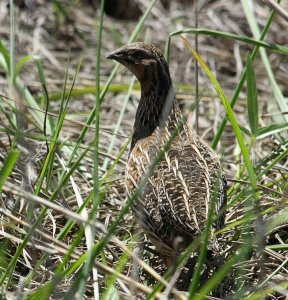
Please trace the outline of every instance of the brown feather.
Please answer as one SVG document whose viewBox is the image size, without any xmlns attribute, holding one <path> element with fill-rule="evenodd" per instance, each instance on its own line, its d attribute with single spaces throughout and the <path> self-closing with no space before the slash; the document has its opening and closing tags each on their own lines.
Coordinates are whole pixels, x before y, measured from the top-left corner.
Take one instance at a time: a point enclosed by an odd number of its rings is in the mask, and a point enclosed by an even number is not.
<svg viewBox="0 0 288 300">
<path fill-rule="evenodd" d="M 178 252 L 184 250 L 206 226 L 209 204 L 217 188 L 216 201 L 216 213 L 219 217 L 213 226 L 209 249 L 213 251 L 218 251 L 217 241 L 213 234 L 214 230 L 220 228 L 224 225 L 226 198 L 226 183 L 224 175 L 221 175 L 221 170 L 219 160 L 209 145 L 193 132 L 185 121 L 168 149 L 164 154 L 163 158 L 153 171 L 134 205 L 133 210 L 137 221 L 166 260 L 171 262 Z M 135 74 L 141 83 L 141 98 L 136 115 L 131 147 L 125 174 L 127 190 L 129 195 L 137 189 L 145 175 L 149 174 L 151 165 L 157 154 L 170 139 L 179 122 L 183 122 L 183 117 L 175 98 L 167 64 L 160 51 L 152 45 L 140 43 L 135 43 L 119 49 L 110 56 L 123 64 Z"/>
</svg>

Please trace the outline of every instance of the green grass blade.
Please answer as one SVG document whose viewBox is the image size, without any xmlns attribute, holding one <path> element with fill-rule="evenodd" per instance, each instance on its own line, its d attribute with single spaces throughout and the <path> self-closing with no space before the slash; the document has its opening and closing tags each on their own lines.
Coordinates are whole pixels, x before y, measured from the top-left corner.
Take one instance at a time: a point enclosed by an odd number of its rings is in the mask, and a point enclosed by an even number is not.
<svg viewBox="0 0 288 300">
<path fill-rule="evenodd" d="M 257 182 L 252 165 L 250 159 L 248 150 L 247 150 L 245 141 L 243 137 L 236 118 L 231 107 L 229 102 L 222 89 L 220 85 L 208 67 L 198 54 L 194 51 L 192 47 L 189 43 L 185 38 L 181 36 L 182 39 L 187 46 L 191 51 L 193 55 L 198 61 L 201 66 L 211 81 L 225 109 L 229 119 L 232 126 L 244 159 L 248 174 L 255 197 L 255 199 L 259 199 L 259 194 L 257 190 Z"/>
<path fill-rule="evenodd" d="M 260 139 L 265 138 L 268 136 L 270 136 L 277 133 L 288 130 L 288 122 L 284 123 L 276 124 L 270 124 L 264 127 L 260 128 L 258 128 L 257 135 L 257 139 Z"/>
<path fill-rule="evenodd" d="M 107 153 L 109 154 L 112 152 L 113 148 L 116 138 L 116 136 L 119 130 L 121 122 L 123 119 L 127 105 L 133 89 L 135 82 L 135 76 L 131 81 L 130 85 L 129 86 L 128 91 L 123 102 L 123 105 L 121 109 L 120 114 L 114 129 L 112 138 L 108 148 Z M 105 158 L 103 164 L 103 169 L 105 169 L 106 170 L 108 162 L 108 158 Z"/>
<path fill-rule="evenodd" d="M 26 235 L 24 239 L 22 244 L 19 245 L 13 257 L 5 271 L 5 272 L 0 280 L 0 285 L 4 282 L 6 277 L 10 277 L 7 284 L 8 286 L 10 282 L 12 277 L 13 271 L 14 270 L 17 263 L 17 261 L 22 252 L 24 248 L 27 244 L 31 236 L 35 229 L 36 228 L 38 227 L 41 220 L 44 216 L 46 212 L 47 209 L 43 209 L 40 213 L 38 218 L 37 219 L 34 223 L 30 230 Z M 35 189 L 35 195 L 38 195 L 40 192 L 46 171 L 50 164 L 51 155 L 53 154 L 54 148 L 56 147 L 57 137 L 55 140 L 55 137 L 59 135 L 62 125 L 64 120 L 65 112 L 62 113 L 62 118 L 57 127 L 54 137 L 53 143 L 54 147 L 51 147 L 49 152 L 46 158 L 43 169 L 42 169 L 39 180 Z M 81 62 L 80 63 L 76 72 L 71 89 L 73 89 L 74 83 L 80 68 Z M 69 94 L 67 98 L 67 103 L 68 101 L 71 94 Z"/>
<path fill-rule="evenodd" d="M 255 72 L 254 73 L 253 63 L 251 58 L 248 54 L 247 61 L 247 69 L 246 73 L 247 79 L 247 100 L 248 116 L 251 133 L 255 136 L 257 135 L 258 123 L 259 123 L 258 108 L 257 90 Z"/>
<path fill-rule="evenodd" d="M 100 66 L 101 58 L 102 36 L 103 29 L 104 11 L 104 0 L 101 0 L 100 9 L 100 17 L 99 24 L 98 41 L 96 55 L 97 56 L 96 63 L 96 92 L 95 96 L 96 100 L 95 109 L 95 132 L 94 147 L 95 145 L 94 154 L 94 170 L 93 174 L 94 179 L 93 186 L 94 193 L 93 200 L 93 206 L 88 218 L 93 220 L 96 218 L 100 201 L 99 181 L 100 176 L 99 171 L 99 142 L 100 126 L 99 128 L 100 120 L 100 105 L 101 101 L 100 94 Z M 95 300 L 99 298 L 98 273 L 96 268 L 93 269 L 92 268 L 95 257 L 94 257 L 92 252 L 89 252 L 87 259 L 82 269 L 79 274 L 80 281 L 76 280 L 76 285 L 74 283 L 70 291 L 76 286 L 76 288 L 80 298 L 83 298 L 86 288 L 87 280 L 91 270 L 92 269 L 93 282 L 94 292 L 94 296 Z M 91 232 L 93 241 L 95 237 L 95 229 L 91 227 Z M 89 250 L 93 245 L 87 245 Z"/>
<path fill-rule="evenodd" d="M 55 272 L 55 276 L 43 287 L 44 291 L 37 290 L 33 296 L 35 300 L 40 298 L 36 298 L 41 294 L 46 293 L 50 294 L 53 290 L 53 288 L 68 274 L 64 270 L 65 264 L 69 259 L 73 251 L 80 241 L 84 234 L 84 230 L 80 229 L 73 241 L 72 245 L 69 248 L 69 250 L 63 259 L 61 263 L 57 266 L 57 270 Z M 67 181 L 74 171 L 79 164 L 82 159 L 86 155 L 88 150 L 94 143 L 93 141 L 89 147 L 85 150 L 73 165 L 69 171 L 61 181 L 58 187 L 50 197 L 50 201 L 54 201 L 58 194 L 61 189 L 61 187 L 65 185 Z M 116 159 L 111 166 L 102 180 L 101 179 L 100 185 L 104 184 L 106 180 L 105 178 L 109 177 L 111 173 L 116 166 L 124 152 L 127 147 L 129 139 L 122 148 L 119 154 Z M 70 219 L 60 231 L 56 238 L 59 240 L 63 240 L 63 239 L 70 231 L 75 224 L 75 221 Z M 77 213 L 80 213 L 85 206 L 89 203 L 94 196 L 94 192 L 92 192 L 87 198 L 83 204 L 82 207 L 78 208 Z M 26 276 L 26 280 L 30 281 L 37 270 L 34 268 L 33 273 L 28 274 L 29 280 Z M 43 263 L 47 258 L 46 254 L 38 261 Z M 107 190 L 110 185 L 109 183 L 106 183 L 106 187 L 101 190 Z M 46 210 L 44 207 L 44 214 Z"/>
<path fill-rule="evenodd" d="M 10 33 L 9 35 L 10 39 L 10 58 L 9 56 L 10 62 L 9 64 L 10 66 L 9 80 L 8 85 L 9 83 L 9 95 L 12 99 L 13 94 L 14 82 L 15 60 L 15 17 L 14 2 L 13 0 L 9 0 L 9 10 L 10 16 L 9 14 L 10 27 L 9 25 Z"/>
<path fill-rule="evenodd" d="M 51 145 L 43 166 L 41 172 L 35 191 L 35 195 L 38 195 L 42 186 L 47 170 L 49 170 L 50 176 L 48 173 L 48 182 L 51 175 L 52 170 L 53 166 L 54 156 L 58 138 L 60 134 L 61 130 L 65 117 L 67 109 L 67 105 L 71 97 L 71 90 L 73 90 L 74 85 L 81 66 L 82 60 L 81 60 L 78 65 L 71 87 L 71 89 L 68 95 L 67 96 L 66 102 L 62 101 L 63 105 L 61 109 L 60 109 L 58 121 L 55 132 L 54 133 Z M 65 96 L 64 92 L 63 91 L 63 100 Z M 68 75 L 67 74 L 68 70 L 66 73 L 66 77 Z M 65 84 L 64 86 L 64 91 L 65 89 Z M 48 188 L 48 183 L 47 186 Z"/>
<path fill-rule="evenodd" d="M 218 174 L 218 184 L 215 185 L 212 196 L 210 200 L 207 219 L 203 233 L 201 237 L 202 238 L 201 245 L 197 262 L 193 275 L 189 289 L 189 294 L 188 298 L 189 300 L 193 299 L 195 293 L 198 287 L 200 281 L 201 275 L 201 273 L 203 269 L 203 263 L 204 265 L 206 259 L 209 241 L 209 239 L 211 232 L 212 225 L 215 220 L 214 220 L 216 204 L 218 197 L 219 190 L 220 174 Z"/>
<path fill-rule="evenodd" d="M 235 34 L 228 32 L 224 32 L 207 29 L 195 28 L 188 28 L 186 29 L 180 30 L 170 33 L 170 37 L 189 33 L 206 35 L 215 37 L 219 37 L 227 39 L 235 40 L 242 42 L 246 44 L 254 45 L 258 47 L 262 47 L 269 50 L 286 55 L 288 54 L 288 48 L 279 45 L 271 44 L 268 43 L 263 41 L 262 39 L 258 40 L 259 39 L 254 39 L 244 36 L 238 35 L 240 34 Z"/>
<path fill-rule="evenodd" d="M 137 38 L 146 20 L 150 14 L 152 9 L 155 4 L 157 0 L 152 0 L 154 1 L 151 1 L 148 7 L 143 15 L 137 24 L 128 41 L 128 43 L 130 43 L 134 42 Z M 68 166 L 71 164 L 74 157 L 77 151 L 85 136 L 88 129 L 88 126 L 90 126 L 94 120 L 95 116 L 95 107 L 94 107 L 86 123 L 87 127 L 86 125 L 81 132 L 76 145 L 74 148 L 70 157 Z M 120 65 L 121 64 L 117 63 L 116 64 L 112 71 L 111 72 L 109 77 L 101 93 L 100 97 L 100 101 L 102 102 L 107 92 L 111 82 L 112 82 Z"/>
<path fill-rule="evenodd" d="M 109 300 L 116 299 L 118 290 L 116 289 L 114 284 L 117 278 L 116 274 L 114 274 L 107 278 L 107 288 L 102 297 L 103 300 Z M 121 256 L 117 265 L 116 270 L 117 272 L 121 273 L 124 269 L 126 265 L 129 258 L 129 257 L 128 253 L 124 252 Z M 131 249 L 133 244 L 133 239 L 132 242 L 129 244 L 132 245 L 128 248 Z"/>
<path fill-rule="evenodd" d="M 287 112 L 288 110 L 288 106 L 285 98 L 284 98 L 279 86 L 276 81 L 274 75 L 270 62 L 265 49 L 261 48 L 260 49 L 260 54 L 264 65 L 271 84 L 271 85 L 275 100 L 277 101 L 278 105 L 282 112 Z M 254 37 L 257 39 L 260 37 L 260 31 L 256 21 L 257 19 L 254 13 L 254 11 L 246 0 L 241 0 L 242 6 L 247 19 Z M 288 116 L 284 114 L 281 119 L 286 122 L 288 121 Z"/>
<path fill-rule="evenodd" d="M 231 38 L 235 40 L 239 39 L 239 35 L 234 35 L 230 33 L 226 33 L 202 29 L 196 28 L 198 29 L 190 29 L 177 31 L 170 34 L 166 44 L 165 50 L 165 54 L 168 61 L 169 61 L 169 51 L 172 37 L 179 34 L 184 33 L 206 34 L 213 35 L 215 34 L 224 38 Z M 267 45 L 261 43 L 264 39 L 271 25 L 275 15 L 275 11 L 273 10 L 270 15 L 268 20 L 263 30 L 259 39 L 260 45 L 257 41 L 250 39 L 246 40 L 246 38 L 240 37 L 240 40 L 244 42 L 245 41 L 252 44 L 256 45 L 252 53 L 251 58 L 253 62 L 258 53 L 261 46 L 266 47 Z M 233 109 L 236 102 L 243 87 L 244 83 L 246 79 L 246 68 L 245 68 L 239 80 L 239 82 L 236 88 L 230 104 Z M 222 135 L 224 129 L 228 120 L 226 116 L 221 123 L 219 127 L 211 144 L 212 148 L 215 149 Z M 287 49 L 285 47 L 284 52 L 286 53 Z M 274 50 L 278 52 L 279 48 Z"/>
<path fill-rule="evenodd" d="M 5 182 L 10 175 L 20 155 L 20 151 L 16 149 L 12 150 L 11 150 L 7 158 L 4 163 L 2 168 L 0 172 L 0 194 L 2 190 L 2 188 Z"/>
<path fill-rule="evenodd" d="M 14 76 L 13 81 L 15 81 L 15 78 L 18 77 L 24 65 L 29 62 L 33 60 L 34 58 L 34 56 L 32 55 L 28 55 L 23 57 L 22 57 L 17 64 L 15 68 Z"/>
<path fill-rule="evenodd" d="M 250 245 L 252 245 L 252 240 L 247 240 L 247 245 L 245 245 L 239 249 L 236 253 L 232 255 L 224 265 L 210 278 L 208 280 L 204 285 L 199 291 L 192 299 L 195 300 L 200 300 L 207 299 L 207 296 L 225 277 L 234 266 L 237 262 L 241 261 L 241 258 L 245 257 L 248 252 L 250 249 Z"/>
<path fill-rule="evenodd" d="M 236 102 L 243 87 L 246 77 L 246 68 L 245 68 L 239 80 L 239 82 L 236 88 L 230 104 L 232 108 L 233 108 L 236 103 Z M 211 144 L 212 148 L 215 149 L 222 135 L 222 134 L 227 122 L 227 118 L 225 117 L 221 123 L 215 136 Z M 275 15 L 275 11 L 273 10 L 270 15 L 268 20 L 263 30 L 259 39 L 261 42 L 264 39 L 271 25 Z M 258 44 L 253 50 L 251 54 L 251 58 L 253 62 L 254 60 L 257 55 L 259 51 L 260 47 Z"/>
<path fill-rule="evenodd" d="M 1 41 L 0 42 L 0 65 L 4 71 L 10 74 L 10 61 L 9 54 L 7 50 Z"/>
<path fill-rule="evenodd" d="M 267 299 L 271 299 L 272 296 L 274 299 L 278 299 L 274 297 L 273 296 L 273 292 L 274 294 L 276 290 L 277 291 L 278 288 L 284 292 L 287 293 L 288 287 L 288 282 L 286 279 L 283 283 L 276 285 L 278 284 L 273 284 L 273 286 L 264 288 L 259 291 L 257 291 L 247 297 L 245 300 L 252 300 Z"/>
<path fill-rule="evenodd" d="M 40 112 L 41 110 L 38 104 L 19 76 L 14 77 L 16 76 L 13 75 L 12 82 L 14 79 L 14 84 L 17 89 L 21 95 L 23 95 L 28 104 L 31 108 L 31 115 L 35 121 L 35 122 L 39 129 L 42 129 L 44 121 L 44 118 L 42 113 Z M 10 63 L 11 58 L 10 57 L 7 50 L 4 46 L 0 40 L 0 67 L 6 74 L 7 78 L 10 78 L 10 74 L 11 70 Z M 50 127 L 48 129 L 50 132 Z"/>
</svg>

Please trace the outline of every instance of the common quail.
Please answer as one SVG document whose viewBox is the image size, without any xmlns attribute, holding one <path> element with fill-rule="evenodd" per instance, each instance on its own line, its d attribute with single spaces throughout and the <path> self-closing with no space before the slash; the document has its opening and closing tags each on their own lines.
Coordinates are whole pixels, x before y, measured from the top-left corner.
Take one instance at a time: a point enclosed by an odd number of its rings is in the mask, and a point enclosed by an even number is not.
<svg viewBox="0 0 288 300">
<path fill-rule="evenodd" d="M 209 204 L 213 198 L 216 202 L 215 209 L 216 217 L 213 226 L 209 249 L 217 248 L 215 240 L 212 233 L 224 226 L 226 199 L 226 182 L 225 177 L 221 170 L 219 160 L 209 145 L 193 132 L 184 120 L 178 104 L 172 84 L 168 66 L 160 50 L 151 44 L 137 42 L 123 47 L 110 54 L 107 58 L 116 60 L 130 70 L 137 78 L 141 85 L 141 98 L 136 114 L 129 155 L 126 168 L 125 177 L 128 195 L 134 192 L 138 187 L 145 175 L 150 174 L 143 189 L 133 207 L 133 211 L 137 221 L 162 256 L 167 266 L 171 265 L 179 253 L 184 250 L 205 227 L 207 222 Z M 152 172 L 150 172 L 151 164 L 159 152 L 169 140 L 171 142 L 170 146 Z M 176 132 L 175 138 L 171 141 L 172 133 Z"/>
</svg>

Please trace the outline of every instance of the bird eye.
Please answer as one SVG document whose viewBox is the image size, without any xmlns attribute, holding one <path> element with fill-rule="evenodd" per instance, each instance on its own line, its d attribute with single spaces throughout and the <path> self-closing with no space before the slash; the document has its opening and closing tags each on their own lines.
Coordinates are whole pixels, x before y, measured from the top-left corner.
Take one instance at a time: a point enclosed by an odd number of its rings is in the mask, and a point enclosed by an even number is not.
<svg viewBox="0 0 288 300">
<path fill-rule="evenodd" d="M 133 57 L 136 59 L 142 59 L 143 58 L 143 54 L 142 51 L 137 50 L 133 53 Z"/>
</svg>

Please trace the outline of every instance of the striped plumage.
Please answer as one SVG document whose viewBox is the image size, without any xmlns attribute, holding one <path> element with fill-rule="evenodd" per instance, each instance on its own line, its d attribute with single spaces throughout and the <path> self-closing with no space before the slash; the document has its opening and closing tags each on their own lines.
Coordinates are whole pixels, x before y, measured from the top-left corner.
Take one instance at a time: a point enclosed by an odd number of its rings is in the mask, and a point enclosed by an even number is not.
<svg viewBox="0 0 288 300">
<path fill-rule="evenodd" d="M 168 266 L 173 261 L 178 251 L 182 251 L 192 242 L 194 237 L 202 231 L 206 224 L 209 202 L 212 198 L 213 190 L 217 189 L 216 200 L 216 211 L 218 218 L 214 224 L 209 248 L 213 251 L 217 248 L 217 242 L 213 235 L 213 231 L 223 226 L 225 214 L 224 209 L 226 202 L 226 182 L 224 177 L 221 173 L 219 161 L 212 149 L 195 133 L 189 127 L 185 122 L 176 100 L 170 77 L 168 66 L 161 52 L 151 44 L 139 43 L 134 43 L 117 50 L 107 57 L 116 60 L 127 67 L 139 79 L 141 86 L 141 98 L 136 114 L 130 152 L 126 169 L 126 183 L 129 195 L 136 190 L 141 181 L 150 170 L 151 164 L 159 152 L 171 137 L 178 126 L 178 131 L 170 146 L 147 180 L 141 193 L 133 207 L 133 211 L 137 221 L 162 255 Z"/>
</svg>

